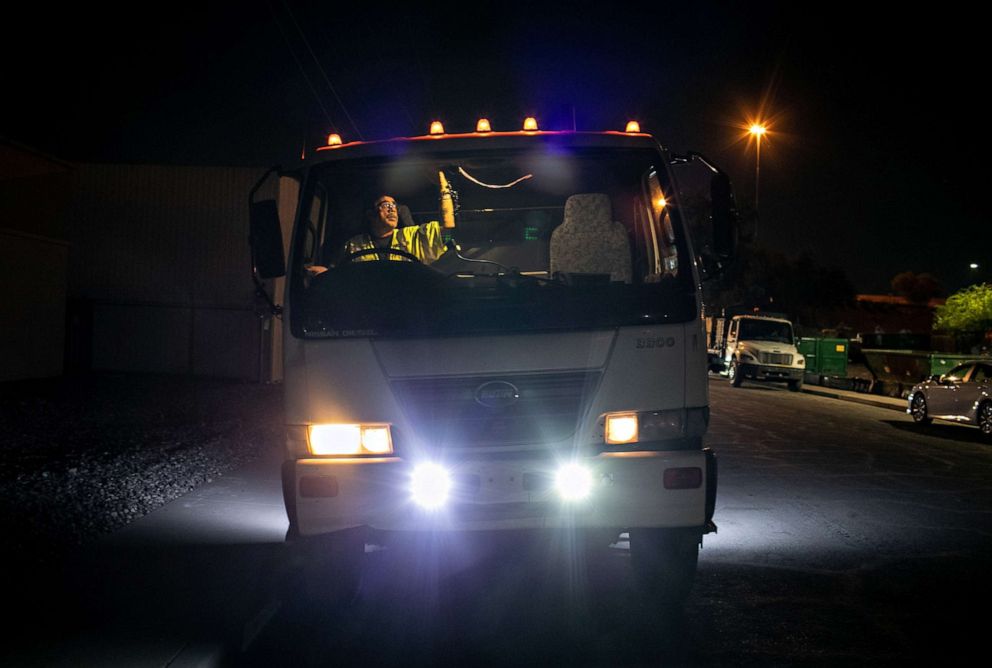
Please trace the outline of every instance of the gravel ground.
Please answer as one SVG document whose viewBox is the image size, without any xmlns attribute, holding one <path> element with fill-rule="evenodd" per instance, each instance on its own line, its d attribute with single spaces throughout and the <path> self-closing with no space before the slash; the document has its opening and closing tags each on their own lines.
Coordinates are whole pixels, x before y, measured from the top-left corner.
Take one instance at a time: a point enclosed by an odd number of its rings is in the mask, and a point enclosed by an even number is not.
<svg viewBox="0 0 992 668">
<path fill-rule="evenodd" d="M 0 522 L 15 553 L 54 557 L 75 546 L 87 544 L 205 483 L 249 463 L 282 444 L 282 386 L 171 377 L 101 374 L 79 379 L 62 379 L 1 384 L 0 394 Z"/>
</svg>

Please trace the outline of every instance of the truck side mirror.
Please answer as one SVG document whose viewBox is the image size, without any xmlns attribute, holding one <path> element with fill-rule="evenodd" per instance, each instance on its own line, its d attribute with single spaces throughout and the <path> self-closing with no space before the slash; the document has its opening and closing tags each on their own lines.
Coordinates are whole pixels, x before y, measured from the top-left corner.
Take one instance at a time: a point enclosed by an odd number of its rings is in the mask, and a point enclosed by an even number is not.
<svg viewBox="0 0 992 668">
<path fill-rule="evenodd" d="M 250 230 L 249 237 L 253 272 L 261 279 L 277 278 L 286 275 L 285 264 L 281 229 L 276 200 L 263 200 L 250 203 Z"/>
<path fill-rule="evenodd" d="M 735 256 L 738 244 L 739 226 L 738 214 L 729 177 L 724 172 L 716 172 L 711 179 L 711 192 L 713 235 L 714 251 L 721 260 L 729 260 Z"/>
</svg>

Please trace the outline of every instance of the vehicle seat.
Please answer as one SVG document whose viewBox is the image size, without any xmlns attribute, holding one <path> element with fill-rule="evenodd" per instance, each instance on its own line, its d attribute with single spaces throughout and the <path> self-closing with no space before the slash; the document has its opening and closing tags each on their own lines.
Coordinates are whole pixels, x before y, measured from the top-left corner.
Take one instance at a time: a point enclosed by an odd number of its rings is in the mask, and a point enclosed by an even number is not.
<svg viewBox="0 0 992 668">
<path fill-rule="evenodd" d="M 550 242 L 550 273 L 610 274 L 610 281 L 631 282 L 631 260 L 630 245 L 625 227 L 620 223 L 613 221 L 609 197 L 602 193 L 573 194 L 566 200 L 563 223 L 552 232 Z"/>
</svg>

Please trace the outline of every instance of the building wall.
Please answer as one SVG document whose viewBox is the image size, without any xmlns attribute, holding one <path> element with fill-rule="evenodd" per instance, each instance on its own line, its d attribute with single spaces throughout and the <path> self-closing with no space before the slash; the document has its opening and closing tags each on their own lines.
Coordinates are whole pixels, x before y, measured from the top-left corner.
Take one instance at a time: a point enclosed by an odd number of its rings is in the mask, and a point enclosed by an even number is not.
<svg viewBox="0 0 992 668">
<path fill-rule="evenodd" d="M 263 331 L 250 278 L 250 257 L 248 247 L 248 192 L 265 170 L 248 168 L 141 165 L 80 164 L 73 188 L 70 224 L 69 295 L 85 315 L 77 320 L 87 333 L 70 332 L 71 339 L 88 342 L 84 355 L 93 369 L 175 373 L 256 380 L 267 379 L 269 372 L 263 362 L 271 335 Z"/>
<path fill-rule="evenodd" d="M 0 229 L 0 286 L 4 286 L 4 301 L 3 314 L 0 318 L 0 381 L 52 377 L 62 374 L 65 327 L 66 286 L 66 270 L 68 258 L 68 245 L 65 241 L 27 234 L 9 229 Z"/>
<path fill-rule="evenodd" d="M 62 373 L 65 332 L 66 282 L 69 245 L 65 237 L 65 224 L 73 169 L 70 164 L 13 143 L 0 140 L 0 279 L 5 301 L 0 320 L 0 381 L 57 376 Z"/>
</svg>

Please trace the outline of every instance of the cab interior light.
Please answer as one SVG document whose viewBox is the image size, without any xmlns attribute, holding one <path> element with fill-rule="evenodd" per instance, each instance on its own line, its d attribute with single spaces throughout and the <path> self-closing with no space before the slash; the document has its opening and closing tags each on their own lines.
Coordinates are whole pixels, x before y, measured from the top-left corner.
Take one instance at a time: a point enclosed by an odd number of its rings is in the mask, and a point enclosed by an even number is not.
<svg viewBox="0 0 992 668">
<path fill-rule="evenodd" d="M 316 424 L 309 426 L 309 447 L 311 454 L 319 456 L 349 456 L 373 454 L 378 455 L 392 454 L 393 448 L 389 424 Z"/>
</svg>

